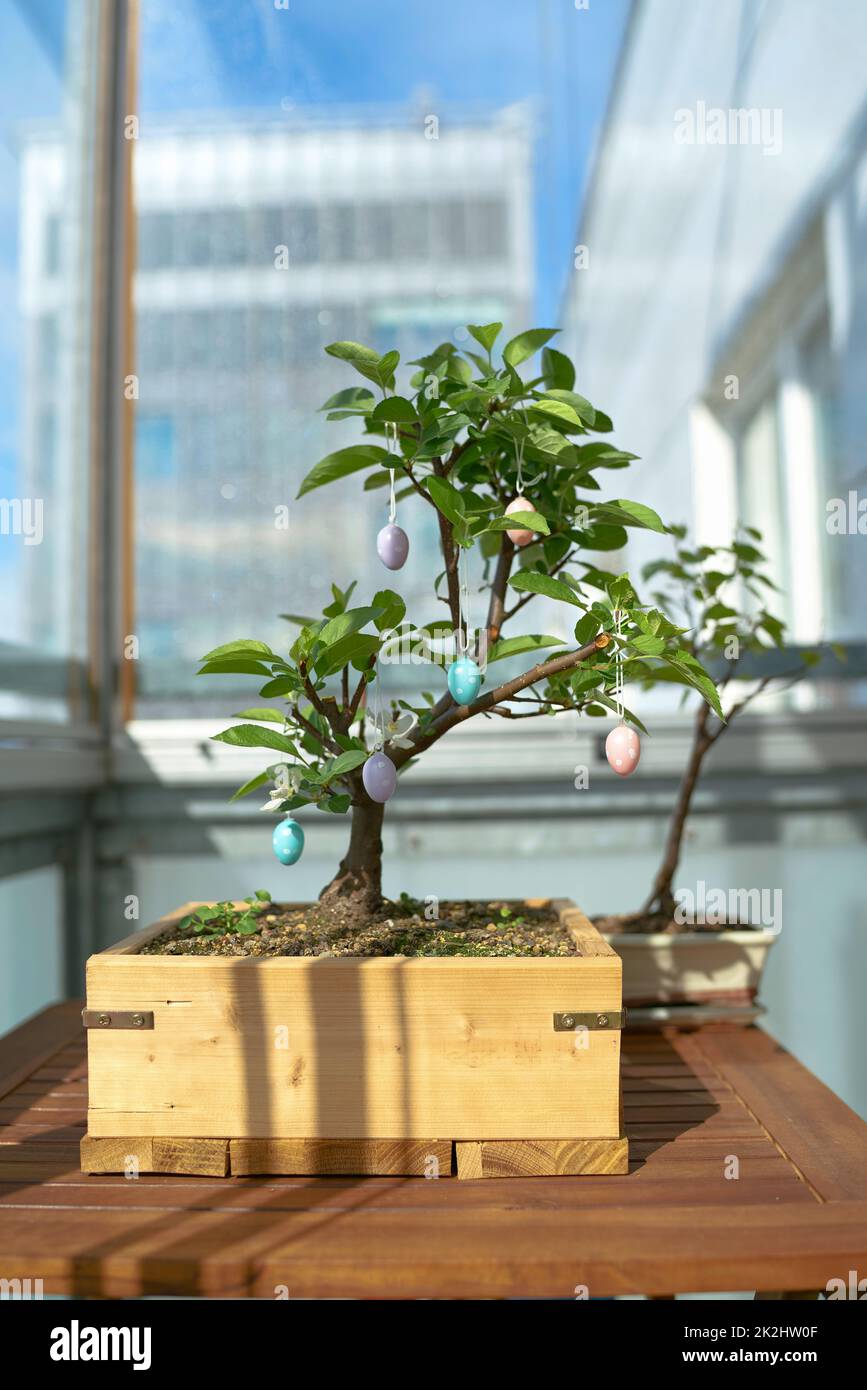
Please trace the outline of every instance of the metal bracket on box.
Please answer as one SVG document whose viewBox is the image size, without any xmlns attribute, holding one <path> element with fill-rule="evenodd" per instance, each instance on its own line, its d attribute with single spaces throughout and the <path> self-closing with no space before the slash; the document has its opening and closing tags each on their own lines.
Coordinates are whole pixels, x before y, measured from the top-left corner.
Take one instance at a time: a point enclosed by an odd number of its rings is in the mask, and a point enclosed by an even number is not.
<svg viewBox="0 0 867 1390">
<path fill-rule="evenodd" d="M 553 1028 L 555 1032 L 570 1032 L 579 1029 L 594 1031 L 609 1031 L 620 1030 L 625 1026 L 626 1012 L 625 1008 L 618 1011 L 600 1012 L 575 1012 L 553 1013 Z"/>
<path fill-rule="evenodd" d="M 84 1029 L 121 1029 L 142 1031 L 154 1029 L 154 1013 L 150 1011 L 121 1011 L 95 1010 L 86 1008 L 81 1011 Z"/>
</svg>

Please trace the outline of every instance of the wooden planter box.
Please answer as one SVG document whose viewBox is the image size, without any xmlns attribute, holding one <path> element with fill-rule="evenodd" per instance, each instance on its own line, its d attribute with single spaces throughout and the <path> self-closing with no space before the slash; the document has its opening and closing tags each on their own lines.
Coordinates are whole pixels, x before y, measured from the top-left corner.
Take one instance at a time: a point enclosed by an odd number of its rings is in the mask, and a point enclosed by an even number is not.
<svg viewBox="0 0 867 1390">
<path fill-rule="evenodd" d="M 621 960 L 569 900 L 553 902 L 577 945 L 575 957 L 453 958 L 207 957 L 140 955 L 140 947 L 190 910 L 190 904 L 87 961 L 87 1009 L 89 1081 L 88 1134 L 82 1144 L 83 1169 L 227 1173 L 395 1172 L 469 1176 L 527 1173 L 627 1171 L 627 1143 L 621 1132 L 619 1074 L 622 1015 Z"/>
</svg>

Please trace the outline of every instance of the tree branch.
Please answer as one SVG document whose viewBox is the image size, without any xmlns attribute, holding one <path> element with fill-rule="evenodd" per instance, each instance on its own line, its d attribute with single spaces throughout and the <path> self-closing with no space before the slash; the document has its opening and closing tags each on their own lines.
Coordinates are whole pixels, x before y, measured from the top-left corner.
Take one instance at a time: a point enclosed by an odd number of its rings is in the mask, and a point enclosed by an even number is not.
<svg viewBox="0 0 867 1390">
<path fill-rule="evenodd" d="M 524 674 L 485 694 L 468 706 L 457 705 L 445 711 L 422 736 L 413 740 L 413 748 L 396 750 L 393 760 L 399 768 L 412 757 L 428 748 L 453 727 L 510 699 L 521 691 L 549 677 L 570 669 L 609 645 L 611 639 L 608 633 L 600 633 L 592 642 L 580 649 L 539 664 Z"/>
<path fill-rule="evenodd" d="M 504 531 L 492 586 L 486 623 L 489 643 L 497 642 L 504 618 L 505 593 L 515 553 L 515 545 Z"/>
<path fill-rule="evenodd" d="M 460 626 L 460 592 L 457 557 L 457 552 L 454 542 L 452 524 L 437 507 L 436 508 L 439 526 L 441 547 L 445 568 L 448 590 L 448 600 L 453 627 L 456 633 Z M 441 457 L 435 457 L 432 461 L 435 476 L 442 477 L 446 475 Z"/>
<path fill-rule="evenodd" d="M 295 721 L 304 728 L 324 747 L 329 747 L 336 753 L 341 752 L 340 746 L 327 735 L 320 732 L 298 709 L 297 705 L 292 705 L 292 716 Z M 327 718 L 327 714 L 323 717 Z"/>
</svg>

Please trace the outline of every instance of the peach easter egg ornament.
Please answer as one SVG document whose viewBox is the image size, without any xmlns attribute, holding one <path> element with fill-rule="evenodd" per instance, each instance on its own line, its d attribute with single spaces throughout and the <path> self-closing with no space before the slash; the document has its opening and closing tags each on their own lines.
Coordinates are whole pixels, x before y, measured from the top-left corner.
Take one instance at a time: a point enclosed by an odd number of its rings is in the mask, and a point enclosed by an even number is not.
<svg viewBox="0 0 867 1390">
<path fill-rule="evenodd" d="M 615 654 L 615 684 L 612 695 L 618 710 L 620 721 L 618 725 L 610 731 L 606 739 L 605 748 L 607 761 L 617 775 L 623 777 L 631 775 L 637 767 L 640 759 L 641 747 L 639 733 L 625 723 L 623 709 L 622 610 L 617 609 L 614 615 L 616 647 Z"/>
</svg>

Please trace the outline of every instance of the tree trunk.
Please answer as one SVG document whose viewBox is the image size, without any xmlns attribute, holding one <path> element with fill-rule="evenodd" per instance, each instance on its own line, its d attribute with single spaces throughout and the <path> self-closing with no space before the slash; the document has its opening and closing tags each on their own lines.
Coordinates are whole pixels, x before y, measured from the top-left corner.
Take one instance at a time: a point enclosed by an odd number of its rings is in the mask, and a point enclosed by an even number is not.
<svg viewBox="0 0 867 1390">
<path fill-rule="evenodd" d="M 651 894 L 642 911 L 647 914 L 659 910 L 669 921 L 673 918 L 676 906 L 673 891 L 673 879 L 679 865 L 683 837 L 691 803 L 704 757 L 713 741 L 707 730 L 709 711 L 708 707 L 703 701 L 696 715 L 691 753 L 681 782 L 677 799 L 670 823 L 663 860 L 655 878 Z"/>
<path fill-rule="evenodd" d="M 355 792 L 352 806 L 350 844 L 334 878 L 320 893 L 320 902 L 356 906 L 361 913 L 378 912 L 382 901 L 382 846 L 381 833 L 385 806 L 372 801 L 361 786 Z"/>
</svg>

